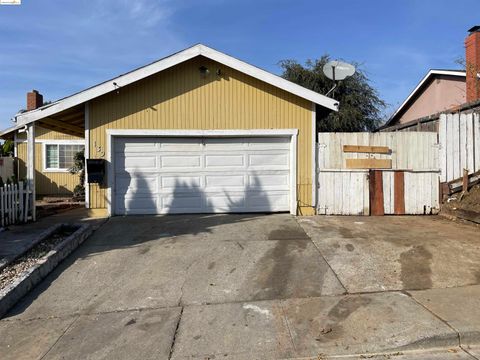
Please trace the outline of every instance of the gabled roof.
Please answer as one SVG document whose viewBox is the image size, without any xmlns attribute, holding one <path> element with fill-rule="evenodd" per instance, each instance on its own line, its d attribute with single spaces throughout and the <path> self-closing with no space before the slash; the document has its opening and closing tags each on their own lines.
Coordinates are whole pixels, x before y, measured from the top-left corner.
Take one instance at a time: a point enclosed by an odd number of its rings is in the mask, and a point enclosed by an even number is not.
<svg viewBox="0 0 480 360">
<path fill-rule="evenodd" d="M 23 125 L 55 114 L 86 102 L 100 96 L 150 76 L 200 55 L 227 66 L 258 79 L 317 104 L 332 110 L 337 111 L 339 102 L 335 100 L 303 87 L 282 78 L 278 76 L 201 44 L 198 44 L 179 52 L 142 67 L 69 96 L 34 110 L 17 114 L 15 117 L 18 125 Z"/>
<path fill-rule="evenodd" d="M 398 114 L 409 104 L 410 100 L 414 98 L 422 88 L 428 81 L 438 75 L 446 75 L 453 76 L 466 77 L 466 72 L 463 70 L 457 70 L 435 69 L 431 69 L 422 79 L 414 89 L 390 118 L 382 127 L 384 127 L 392 123 Z"/>
</svg>

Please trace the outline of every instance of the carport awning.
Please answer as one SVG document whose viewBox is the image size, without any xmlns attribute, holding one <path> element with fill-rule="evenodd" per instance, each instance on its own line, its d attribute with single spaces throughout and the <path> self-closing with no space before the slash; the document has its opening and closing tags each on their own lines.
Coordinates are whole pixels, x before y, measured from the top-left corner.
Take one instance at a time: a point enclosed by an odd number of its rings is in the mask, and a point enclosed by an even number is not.
<svg viewBox="0 0 480 360">
<path fill-rule="evenodd" d="M 83 104 L 64 111 L 58 114 L 47 117 L 40 120 L 36 123 L 40 126 L 52 130 L 80 137 L 84 137 L 84 133 L 85 129 L 84 122 L 85 113 Z"/>
<path fill-rule="evenodd" d="M 35 121 L 35 124 L 41 127 L 58 132 L 83 138 L 85 134 L 85 106 L 82 104 L 63 111 Z M 0 137 L 4 139 L 13 139 L 14 131 L 24 128 L 26 124 L 18 124 L 1 132 Z"/>
</svg>

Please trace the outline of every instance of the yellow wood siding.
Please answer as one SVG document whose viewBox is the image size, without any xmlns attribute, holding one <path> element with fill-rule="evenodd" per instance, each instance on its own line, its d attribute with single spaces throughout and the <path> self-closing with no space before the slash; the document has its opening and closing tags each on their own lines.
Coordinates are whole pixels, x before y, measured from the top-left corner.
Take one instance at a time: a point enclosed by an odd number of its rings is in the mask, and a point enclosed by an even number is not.
<svg viewBox="0 0 480 360">
<path fill-rule="evenodd" d="M 204 130 L 217 129 L 299 129 L 297 153 L 297 185 L 299 212 L 305 214 L 312 214 L 312 128 L 312 106 L 311 102 L 232 69 L 202 57 L 198 57 L 153 76 L 90 101 L 90 158 L 101 158 L 105 156 L 106 148 L 106 129 L 200 129 Z M 90 207 L 95 208 L 106 208 L 106 189 L 95 185 L 90 185 Z M 199 66 L 206 66 L 211 72 L 205 77 L 201 76 L 199 70 Z M 215 73 L 218 68 L 221 73 L 220 77 Z"/>
<path fill-rule="evenodd" d="M 36 193 L 40 196 L 45 195 L 68 195 L 72 194 L 74 188 L 79 183 L 79 179 L 77 175 L 73 175 L 67 172 L 43 172 L 43 148 L 42 143 L 36 143 L 35 148 L 36 189 Z M 81 138 L 46 129 L 40 127 L 36 127 L 36 140 L 84 140 Z M 26 172 L 27 146 L 26 142 L 17 143 L 17 152 L 19 179 L 26 178 Z M 21 133 L 17 135 L 17 140 L 26 139 L 25 133 Z"/>
</svg>

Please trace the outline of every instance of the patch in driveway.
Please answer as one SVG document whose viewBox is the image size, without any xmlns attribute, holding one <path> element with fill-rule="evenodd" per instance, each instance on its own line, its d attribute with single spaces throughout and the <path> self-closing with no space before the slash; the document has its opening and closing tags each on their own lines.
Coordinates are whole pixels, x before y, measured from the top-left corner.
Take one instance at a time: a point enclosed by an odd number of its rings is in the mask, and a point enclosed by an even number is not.
<svg viewBox="0 0 480 360">
<path fill-rule="evenodd" d="M 80 316 L 48 353 L 44 359 L 73 359 L 77 358 L 92 359 L 140 359 L 145 360 L 152 359 L 167 359 L 169 354 L 180 314 L 180 308 L 170 308 L 166 309 L 120 312 Z"/>
<path fill-rule="evenodd" d="M 427 347 L 456 346 L 458 342 L 455 332 L 409 297 L 400 293 L 380 293 L 376 294 L 340 296 L 305 299 L 292 299 L 283 301 L 282 304 L 292 336 L 297 355 L 306 357 L 321 353 L 332 355 L 389 352 Z"/>
</svg>

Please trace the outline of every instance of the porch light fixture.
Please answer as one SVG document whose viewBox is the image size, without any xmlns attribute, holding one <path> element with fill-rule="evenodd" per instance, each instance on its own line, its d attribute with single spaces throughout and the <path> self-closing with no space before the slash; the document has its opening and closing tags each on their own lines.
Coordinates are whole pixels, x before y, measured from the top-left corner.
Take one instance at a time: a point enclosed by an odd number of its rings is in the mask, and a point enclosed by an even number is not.
<svg viewBox="0 0 480 360">
<path fill-rule="evenodd" d="M 209 69 L 207 67 L 203 66 L 202 66 L 200 67 L 199 68 L 200 74 L 204 77 L 206 77 L 209 73 Z"/>
</svg>

